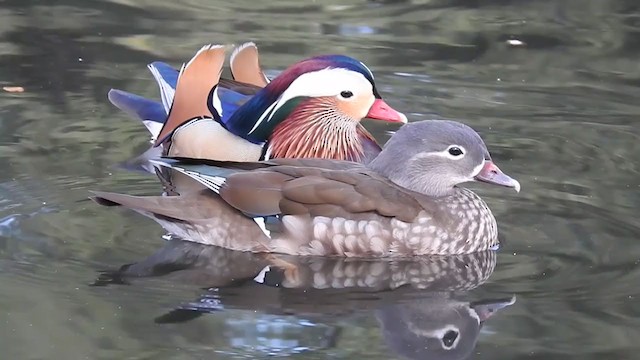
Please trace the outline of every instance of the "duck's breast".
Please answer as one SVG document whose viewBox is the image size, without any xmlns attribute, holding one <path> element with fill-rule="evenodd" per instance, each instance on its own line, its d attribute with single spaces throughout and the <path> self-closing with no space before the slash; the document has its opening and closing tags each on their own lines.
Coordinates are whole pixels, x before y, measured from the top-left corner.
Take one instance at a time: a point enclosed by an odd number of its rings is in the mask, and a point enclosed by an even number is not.
<svg viewBox="0 0 640 360">
<path fill-rule="evenodd" d="M 262 146 L 250 142 L 242 138 L 231 133 L 214 120 L 208 119 L 203 119 L 192 122 L 180 128 L 174 133 L 168 155 L 175 156 L 211 159 L 223 161 L 258 161 L 261 155 L 262 150 Z"/>
<path fill-rule="evenodd" d="M 448 206 L 436 218 L 423 209 L 412 222 L 407 222 L 394 218 L 371 214 L 355 215 L 351 218 L 297 215 L 287 215 L 282 218 L 283 232 L 273 238 L 274 251 L 298 255 L 365 257 L 404 257 L 420 255 L 448 255 L 472 253 L 492 249 L 498 244 L 496 221 L 484 201 L 462 202 L 456 206 Z"/>
</svg>

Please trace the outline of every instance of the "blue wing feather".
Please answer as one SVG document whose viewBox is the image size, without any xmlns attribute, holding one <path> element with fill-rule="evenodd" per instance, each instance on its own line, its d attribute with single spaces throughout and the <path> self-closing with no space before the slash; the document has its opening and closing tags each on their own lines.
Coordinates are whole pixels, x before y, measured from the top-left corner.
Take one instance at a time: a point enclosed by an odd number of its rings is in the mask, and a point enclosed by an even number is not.
<svg viewBox="0 0 640 360">
<path fill-rule="evenodd" d="M 168 64 L 158 61 L 156 61 L 149 64 L 149 67 L 153 67 L 158 70 L 159 75 L 160 74 L 161 78 L 165 80 L 174 90 L 176 86 L 179 73 L 179 71 Z"/>
<path fill-rule="evenodd" d="M 162 102 L 166 112 L 168 114 L 172 104 L 179 75 L 179 71 L 167 64 L 162 62 L 157 61 L 147 65 L 158 85 L 160 90 Z"/>
<path fill-rule="evenodd" d="M 221 104 L 223 110 L 221 116 L 221 120 L 224 126 L 227 127 L 232 114 L 234 113 L 252 97 L 251 95 L 245 95 L 226 88 L 219 87 L 217 93 L 220 100 Z"/>
<path fill-rule="evenodd" d="M 138 95 L 117 89 L 111 89 L 108 94 L 109 101 L 121 110 L 130 115 L 143 121 L 150 121 L 162 123 L 166 120 L 167 115 L 162 104 L 160 102 L 148 99 Z"/>
<path fill-rule="evenodd" d="M 157 61 L 148 65 L 149 70 L 151 71 L 160 89 L 162 102 L 151 100 L 135 94 L 120 90 L 114 89 L 110 91 L 108 96 L 111 103 L 129 115 L 142 121 L 152 134 L 153 136 L 157 136 L 158 130 L 149 121 L 156 123 L 163 124 L 166 120 L 173 101 L 179 73 L 176 69 L 165 63 Z M 222 108 L 221 121 L 226 128 L 229 128 L 229 121 L 234 113 L 248 101 L 254 95 L 247 95 L 225 88 L 219 87 L 217 93 Z"/>
</svg>

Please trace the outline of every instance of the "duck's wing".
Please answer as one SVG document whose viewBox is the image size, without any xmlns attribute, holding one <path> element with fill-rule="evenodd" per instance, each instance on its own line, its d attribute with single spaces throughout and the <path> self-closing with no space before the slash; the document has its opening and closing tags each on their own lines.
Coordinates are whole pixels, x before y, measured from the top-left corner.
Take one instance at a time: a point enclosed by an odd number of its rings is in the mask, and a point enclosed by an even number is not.
<svg viewBox="0 0 640 360">
<path fill-rule="evenodd" d="M 242 212 L 256 216 L 283 215 L 302 215 L 350 218 L 368 214 L 394 218 L 408 222 L 413 221 L 423 208 L 412 193 L 397 186 L 360 165 L 353 163 L 319 159 L 291 159 L 252 163 L 236 163 L 194 159 L 164 159 L 151 161 L 156 164 L 174 169 L 187 175 L 200 182 L 219 195 L 229 204 Z M 310 163 L 323 166 L 309 166 Z"/>
</svg>

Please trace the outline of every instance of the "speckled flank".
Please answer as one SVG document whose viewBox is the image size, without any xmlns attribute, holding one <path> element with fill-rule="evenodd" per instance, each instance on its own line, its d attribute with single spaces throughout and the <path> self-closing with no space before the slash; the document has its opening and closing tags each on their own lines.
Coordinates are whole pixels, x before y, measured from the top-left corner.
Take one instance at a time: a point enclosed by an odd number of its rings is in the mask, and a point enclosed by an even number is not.
<svg viewBox="0 0 640 360">
<path fill-rule="evenodd" d="M 288 233 L 297 235 L 308 234 L 307 242 L 300 237 L 296 245 L 288 244 L 288 249 L 277 249 L 289 253 L 309 255 L 369 256 L 373 257 L 388 256 L 402 256 L 440 254 L 464 254 L 487 250 L 497 244 L 497 224 L 490 210 L 481 198 L 469 190 L 460 188 L 452 196 L 440 199 L 437 204 L 441 213 L 438 221 L 422 210 L 414 221 L 409 223 L 380 216 L 373 216 L 360 220 L 349 220 L 342 218 L 314 217 L 308 230 L 300 233 L 300 224 L 294 225 Z M 278 243 L 285 243 L 284 239 L 279 239 Z M 299 222 L 290 220 L 291 225 Z"/>
<path fill-rule="evenodd" d="M 450 239 L 450 243 L 455 245 L 456 253 L 467 253 L 490 249 L 498 243 L 497 236 L 497 223 L 492 213 L 485 202 L 478 195 L 467 189 L 459 188 L 456 195 L 445 200 L 441 198 L 440 203 L 453 219 L 456 219 L 457 225 L 452 233 L 456 234 Z"/>
<path fill-rule="evenodd" d="M 265 245 L 269 240 L 257 224 L 251 219 L 241 215 L 224 207 L 219 207 L 220 211 L 213 216 L 201 219 L 197 219 L 187 222 L 179 222 L 150 214 L 149 215 L 162 226 L 165 230 L 179 238 L 186 239 L 203 244 L 217 246 L 239 251 L 245 251 L 262 252 L 267 249 Z"/>
</svg>

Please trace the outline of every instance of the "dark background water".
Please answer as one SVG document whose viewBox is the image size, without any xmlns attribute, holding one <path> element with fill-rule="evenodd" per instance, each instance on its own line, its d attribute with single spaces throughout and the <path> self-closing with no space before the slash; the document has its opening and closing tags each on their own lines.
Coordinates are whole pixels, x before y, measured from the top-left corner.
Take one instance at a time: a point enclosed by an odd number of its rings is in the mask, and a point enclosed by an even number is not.
<svg viewBox="0 0 640 360">
<path fill-rule="evenodd" d="M 501 0 L 256 2 L 252 1 L 78 0 L 56 1 L 0 0 L 0 86 L 24 86 L 24 94 L 0 93 L 0 349 L 6 359 L 118 359 L 259 358 L 272 354 L 304 359 L 333 357 L 383 359 L 399 356 L 388 343 L 380 326 L 379 297 L 361 297 L 348 292 L 280 296 L 299 307 L 274 302 L 257 287 L 241 287 L 227 297 L 227 309 L 178 324 L 157 324 L 153 319 L 203 294 L 202 284 L 165 277 L 134 281 L 130 285 L 90 286 L 101 271 L 141 260 L 165 245 L 163 230 L 152 221 L 130 213 L 100 207 L 87 200 L 88 190 L 97 189 L 143 194 L 157 192 L 157 179 L 119 169 L 118 165 L 147 147 L 147 131 L 108 103 L 106 93 L 112 86 L 158 99 L 157 88 L 144 65 L 156 59 L 178 66 L 204 44 L 257 41 L 267 74 L 273 76 L 293 62 L 319 53 L 344 53 L 361 59 L 373 70 L 383 96 L 413 120 L 441 117 L 461 120 L 481 132 L 500 167 L 522 182 L 521 194 L 473 185 L 491 206 L 506 242 L 499 254 L 495 271 L 485 284 L 468 292 L 456 292 L 463 302 L 515 296 L 518 301 L 486 322 L 472 351 L 474 359 L 637 359 L 640 334 L 640 219 L 640 138 L 640 3 L 634 0 L 545 0 L 533 1 Z M 334 307 L 300 310 L 299 305 L 332 300 Z M 367 124 L 383 140 L 389 127 L 379 124 Z M 523 41 L 524 46 L 509 45 L 512 39 Z M 411 293 L 408 298 L 423 298 L 428 295 Z M 428 301 L 422 308 L 439 307 Z"/>
</svg>

